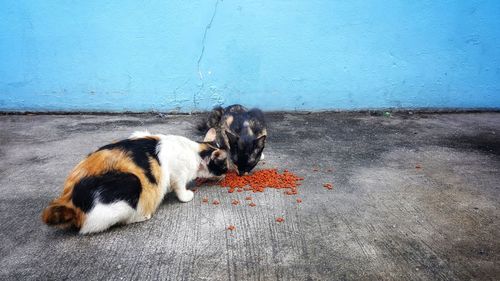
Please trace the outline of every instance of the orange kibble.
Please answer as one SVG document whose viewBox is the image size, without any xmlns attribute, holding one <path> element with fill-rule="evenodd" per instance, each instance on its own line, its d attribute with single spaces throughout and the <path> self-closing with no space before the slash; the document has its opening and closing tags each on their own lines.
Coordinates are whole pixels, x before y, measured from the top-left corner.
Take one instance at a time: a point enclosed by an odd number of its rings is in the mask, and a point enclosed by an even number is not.
<svg viewBox="0 0 500 281">
<path fill-rule="evenodd" d="M 247 200 L 252 200 L 252 197 L 250 196 L 248 196 L 244 199 Z"/>
<path fill-rule="evenodd" d="M 256 204 L 252 202 L 252 203 L 249 204 L 250 207 L 255 207 L 256 205 Z"/>
<path fill-rule="evenodd" d="M 237 205 L 241 202 L 238 200 L 232 200 L 231 204 L 233 205 Z"/>
<path fill-rule="evenodd" d="M 220 200 L 219 202 L 217 199 L 213 200 L 212 204 L 213 203 L 215 205 L 216 205 L 220 204 Z"/>
<path fill-rule="evenodd" d="M 278 223 L 284 222 L 284 218 L 280 217 L 278 217 L 277 219 L 276 217 L 276 222 L 280 222 Z"/>
<path fill-rule="evenodd" d="M 233 231 L 237 228 L 233 225 L 229 225 L 227 228 L 227 230 Z"/>
<path fill-rule="evenodd" d="M 418 164 L 414 167 L 417 169 L 421 169 L 421 165 L 419 164 Z"/>
<path fill-rule="evenodd" d="M 333 185 L 330 183 L 326 183 L 322 186 L 325 187 L 325 188 L 330 190 L 333 189 Z"/>
<path fill-rule="evenodd" d="M 219 183 L 220 186 L 229 188 L 228 192 L 233 193 L 235 190 L 239 192 L 246 191 L 259 192 L 263 192 L 265 188 L 290 189 L 288 194 L 297 194 L 298 181 L 303 180 L 303 179 L 286 170 L 281 174 L 275 169 L 266 169 L 257 171 L 252 174 L 248 175 L 239 176 L 234 172 L 227 173 L 225 178 Z"/>
<path fill-rule="evenodd" d="M 302 203 L 302 199 L 301 198 L 297 198 L 296 201 L 298 203 Z"/>
<path fill-rule="evenodd" d="M 208 202 L 208 198 L 206 197 L 205 196 L 202 200 L 203 203 L 207 203 Z"/>
</svg>

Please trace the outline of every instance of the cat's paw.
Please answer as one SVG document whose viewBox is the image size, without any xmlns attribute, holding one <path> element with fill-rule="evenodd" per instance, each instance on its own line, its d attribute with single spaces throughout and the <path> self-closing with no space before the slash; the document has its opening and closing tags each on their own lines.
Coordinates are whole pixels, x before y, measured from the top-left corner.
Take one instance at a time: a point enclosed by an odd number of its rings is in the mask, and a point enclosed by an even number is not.
<svg viewBox="0 0 500 281">
<path fill-rule="evenodd" d="M 126 222 L 126 224 L 137 223 L 145 221 L 150 219 L 151 218 L 151 214 L 147 215 L 138 215 L 133 217 Z"/>
<path fill-rule="evenodd" d="M 190 190 L 185 190 L 185 191 L 178 193 L 177 192 L 177 196 L 179 200 L 179 201 L 184 202 L 188 202 L 192 200 L 194 196 L 194 193 Z"/>
</svg>

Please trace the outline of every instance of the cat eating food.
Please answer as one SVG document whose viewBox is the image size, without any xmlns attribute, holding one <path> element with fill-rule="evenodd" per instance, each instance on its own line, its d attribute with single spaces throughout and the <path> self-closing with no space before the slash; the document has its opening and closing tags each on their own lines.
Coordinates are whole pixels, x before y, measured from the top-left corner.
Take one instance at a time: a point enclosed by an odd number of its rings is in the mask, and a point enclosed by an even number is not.
<svg viewBox="0 0 500 281">
<path fill-rule="evenodd" d="M 225 108 L 217 107 L 212 110 L 207 120 L 198 126 L 199 130 L 205 133 L 205 141 L 215 141 L 223 148 L 229 151 L 230 168 L 235 169 L 241 175 L 250 172 L 264 156 L 263 151 L 265 146 L 267 134 L 266 124 L 264 116 L 261 110 L 257 109 L 248 110 L 244 106 L 235 104 Z"/>
<path fill-rule="evenodd" d="M 184 137 L 172 135 L 153 135 L 147 132 L 136 132 L 127 139 L 103 146 L 96 151 L 90 154 L 73 169 L 66 181 L 61 196 L 52 201 L 42 214 L 42 219 L 46 224 L 63 228 L 76 227 L 80 234 L 85 234 L 103 231 L 116 224 L 127 224 L 149 220 L 167 193 L 173 191 L 181 202 L 188 202 L 192 200 L 194 195 L 192 191 L 186 189 L 186 184 L 197 177 L 204 178 L 220 177 L 227 172 L 227 155 L 225 150 L 217 148 L 214 143 L 204 142 L 200 143 L 192 141 Z"/>
</svg>

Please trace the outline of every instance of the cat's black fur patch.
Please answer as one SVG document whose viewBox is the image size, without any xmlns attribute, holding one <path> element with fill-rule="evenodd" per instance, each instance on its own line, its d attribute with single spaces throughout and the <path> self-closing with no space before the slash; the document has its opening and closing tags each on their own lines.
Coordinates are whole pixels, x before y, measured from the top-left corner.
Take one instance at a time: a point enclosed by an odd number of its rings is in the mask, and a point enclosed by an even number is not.
<svg viewBox="0 0 500 281">
<path fill-rule="evenodd" d="M 202 120 L 197 126 L 198 131 L 204 134 L 211 128 L 215 128 L 220 125 L 219 124 L 224 113 L 224 109 L 222 107 L 218 106 L 213 108 L 209 115 L 207 119 Z"/>
<path fill-rule="evenodd" d="M 229 141 L 231 161 L 236 164 L 240 173 L 250 172 L 258 163 L 265 145 L 265 135 L 258 139 L 257 136 L 261 136 L 266 128 L 266 124 L 264 116 L 261 110 L 257 109 L 246 110 L 242 105 L 235 105 L 225 108 L 225 115 L 230 115 L 233 119 L 229 127 L 229 131 L 225 131 Z M 250 131 L 245 128 L 245 123 L 247 123 Z"/>
<path fill-rule="evenodd" d="M 228 167 L 227 169 L 226 159 L 221 160 L 217 159 L 213 160 L 212 160 L 208 163 L 207 167 L 210 173 L 216 176 L 220 176 L 226 173 L 227 173 Z"/>
<path fill-rule="evenodd" d="M 156 148 L 158 144 L 158 140 L 151 138 L 140 138 L 136 139 L 127 139 L 111 144 L 106 145 L 98 149 L 98 151 L 103 150 L 119 149 L 130 152 L 132 159 L 136 165 L 143 169 L 148 180 L 153 184 L 157 184 L 157 180 L 153 175 L 151 170 L 151 166 L 149 161 L 149 157 L 151 157 L 157 161 L 160 166 L 160 163 L 156 152 Z"/>
<path fill-rule="evenodd" d="M 231 131 L 239 135 L 243 128 L 243 125 L 245 121 L 249 122 L 255 136 L 256 135 L 260 135 L 262 131 L 266 128 L 266 124 L 263 112 L 260 109 L 254 108 L 250 110 L 246 110 L 245 108 L 240 105 L 233 105 L 225 108 L 225 115 L 229 115 L 233 117 L 233 121 L 230 126 Z"/>
<path fill-rule="evenodd" d="M 102 175 L 83 178 L 74 186 L 72 197 L 73 204 L 85 212 L 89 212 L 94 206 L 95 199 L 98 198 L 99 202 L 107 204 L 119 201 L 126 201 L 131 207 L 136 208 L 138 203 L 142 188 L 139 178 L 131 173 L 113 172 L 109 172 Z"/>
</svg>

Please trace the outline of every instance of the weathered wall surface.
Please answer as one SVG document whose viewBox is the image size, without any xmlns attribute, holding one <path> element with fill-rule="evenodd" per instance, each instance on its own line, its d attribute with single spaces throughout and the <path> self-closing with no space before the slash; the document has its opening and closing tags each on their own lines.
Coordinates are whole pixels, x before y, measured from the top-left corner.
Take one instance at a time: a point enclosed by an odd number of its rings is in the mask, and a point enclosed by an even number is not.
<svg viewBox="0 0 500 281">
<path fill-rule="evenodd" d="M 308 110 L 400 107 L 477 108 L 500 108 L 500 1 L 440 1 L 364 0 L 342 1 L 327 0 L 305 1 L 206 0 L 194 1 L 8 1 L 0 1 L 0 110 L 128 111 L 180 111 L 205 110 L 217 104 L 239 103 L 271 110 Z"/>
</svg>

